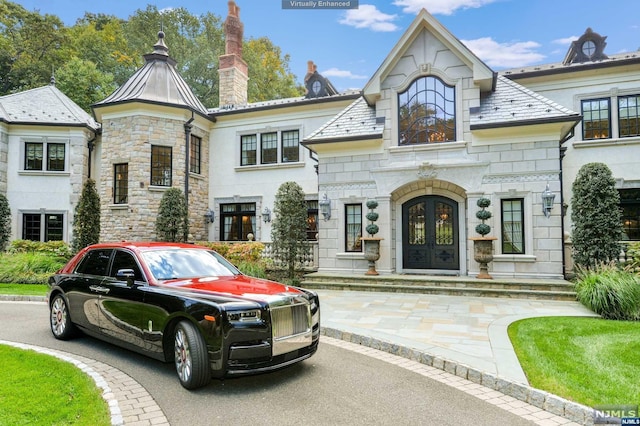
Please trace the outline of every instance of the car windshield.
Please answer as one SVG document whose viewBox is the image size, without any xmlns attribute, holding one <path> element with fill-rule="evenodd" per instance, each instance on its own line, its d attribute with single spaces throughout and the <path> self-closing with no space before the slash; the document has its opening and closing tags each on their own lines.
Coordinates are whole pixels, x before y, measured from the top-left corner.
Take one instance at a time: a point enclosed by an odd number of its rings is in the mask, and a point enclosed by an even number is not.
<svg viewBox="0 0 640 426">
<path fill-rule="evenodd" d="M 168 249 L 166 250 L 156 250 L 143 252 L 142 256 L 149 267 L 150 271 L 157 280 L 181 279 L 201 277 L 206 277 L 229 276 L 241 273 L 236 268 L 225 259 L 217 253 L 212 251 L 195 249 Z"/>
</svg>

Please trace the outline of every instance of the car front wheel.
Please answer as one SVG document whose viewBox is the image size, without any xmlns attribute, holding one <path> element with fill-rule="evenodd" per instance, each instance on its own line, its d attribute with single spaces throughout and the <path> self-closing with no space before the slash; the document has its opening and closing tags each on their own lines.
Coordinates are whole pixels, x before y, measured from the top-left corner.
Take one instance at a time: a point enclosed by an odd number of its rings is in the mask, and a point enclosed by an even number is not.
<svg viewBox="0 0 640 426">
<path fill-rule="evenodd" d="M 187 321 L 181 321 L 176 327 L 174 341 L 175 364 L 177 373 L 182 386 L 187 389 L 195 389 L 204 386 L 210 382 L 211 375 L 206 344 L 202 336 L 196 327 L 191 323 Z"/>
<path fill-rule="evenodd" d="M 75 326 L 71 321 L 68 308 L 65 300 L 62 295 L 58 294 L 54 298 L 50 306 L 50 324 L 52 333 L 56 339 L 67 340 L 73 336 L 75 332 Z"/>
</svg>

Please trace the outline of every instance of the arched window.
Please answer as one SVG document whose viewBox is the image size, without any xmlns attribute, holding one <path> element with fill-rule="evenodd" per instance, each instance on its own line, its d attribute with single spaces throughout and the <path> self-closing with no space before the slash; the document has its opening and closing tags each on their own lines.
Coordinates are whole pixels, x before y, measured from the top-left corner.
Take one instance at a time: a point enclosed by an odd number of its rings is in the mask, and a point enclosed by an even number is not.
<svg viewBox="0 0 640 426">
<path fill-rule="evenodd" d="M 446 84 L 437 77 L 428 76 L 416 79 L 405 91 L 398 94 L 399 134 L 399 145 L 408 145 L 438 143 L 454 141 L 456 139 L 455 124 L 455 88 Z"/>
</svg>

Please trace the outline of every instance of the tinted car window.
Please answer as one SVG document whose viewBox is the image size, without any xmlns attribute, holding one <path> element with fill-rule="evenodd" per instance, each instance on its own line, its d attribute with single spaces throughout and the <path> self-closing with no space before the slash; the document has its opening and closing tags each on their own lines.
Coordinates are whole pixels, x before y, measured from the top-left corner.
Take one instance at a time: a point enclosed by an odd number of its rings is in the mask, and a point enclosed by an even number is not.
<svg viewBox="0 0 640 426">
<path fill-rule="evenodd" d="M 202 250 L 173 249 L 175 250 L 157 250 L 145 252 L 142 255 L 155 278 L 159 280 L 164 280 L 181 278 L 204 277 L 230 276 L 240 274 L 236 268 L 215 252 Z"/>
<path fill-rule="evenodd" d="M 112 249 L 100 249 L 98 250 L 93 250 L 86 253 L 76 269 L 75 273 L 106 276 Z"/>
<path fill-rule="evenodd" d="M 125 269 L 133 269 L 135 276 L 135 280 L 140 281 L 144 281 L 144 279 L 140 269 L 133 255 L 127 252 L 116 250 L 114 257 L 110 275 L 112 277 L 116 277 L 118 270 Z"/>
</svg>

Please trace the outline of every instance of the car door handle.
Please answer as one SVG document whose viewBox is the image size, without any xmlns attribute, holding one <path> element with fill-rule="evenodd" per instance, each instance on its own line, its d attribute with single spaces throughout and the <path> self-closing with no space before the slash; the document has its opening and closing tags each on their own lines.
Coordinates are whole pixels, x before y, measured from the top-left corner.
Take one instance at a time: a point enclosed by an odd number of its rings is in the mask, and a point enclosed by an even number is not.
<svg viewBox="0 0 640 426">
<path fill-rule="evenodd" d="M 110 290 L 109 288 L 101 286 L 96 285 L 92 285 L 88 287 L 91 291 L 104 294 L 108 294 Z"/>
</svg>

